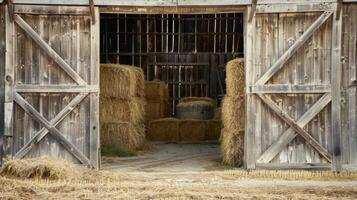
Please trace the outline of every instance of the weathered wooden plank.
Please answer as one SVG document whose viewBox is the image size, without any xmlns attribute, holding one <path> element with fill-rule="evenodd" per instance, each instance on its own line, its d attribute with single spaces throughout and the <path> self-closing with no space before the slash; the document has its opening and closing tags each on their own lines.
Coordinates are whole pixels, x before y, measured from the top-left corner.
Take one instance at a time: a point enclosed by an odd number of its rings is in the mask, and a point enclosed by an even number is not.
<svg viewBox="0 0 357 200">
<path fill-rule="evenodd" d="M 70 152 L 77 158 L 80 162 L 89 166 L 92 166 L 90 162 L 86 156 L 75 146 L 70 142 L 69 142 L 67 138 L 63 136 L 63 134 L 54 126 L 48 121 L 37 111 L 24 99 L 19 94 L 15 93 L 14 96 L 14 100 L 20 107 L 24 109 L 24 111 L 30 115 L 37 121 L 43 125 L 47 129 L 48 129 L 50 134 Z"/>
<path fill-rule="evenodd" d="M 90 15 L 90 11 L 89 7 L 79 6 L 56 6 L 36 5 L 30 5 L 32 6 L 24 5 L 16 5 L 14 9 L 15 13 L 20 14 L 24 14 L 45 15 L 86 15 L 86 16 Z"/>
<path fill-rule="evenodd" d="M 18 93 L 88 93 L 99 92 L 99 90 L 98 85 L 86 85 L 88 86 L 80 85 L 37 85 L 25 84 L 15 85 L 14 91 Z"/>
<path fill-rule="evenodd" d="M 288 93 L 295 94 L 302 93 L 307 94 L 305 93 L 312 94 L 316 94 L 330 92 L 331 90 L 331 86 L 329 85 L 300 85 L 280 84 L 271 84 L 269 85 L 252 85 L 247 88 L 249 88 L 247 92 L 250 93 Z"/>
<path fill-rule="evenodd" d="M 292 127 L 299 135 L 305 139 L 305 141 L 309 144 L 324 157 L 327 161 L 331 162 L 332 161 L 332 157 L 330 153 L 319 143 L 305 130 L 296 123 L 290 116 L 277 106 L 276 105 L 273 101 L 266 97 L 262 94 L 257 94 L 257 95 L 268 107 L 284 121 Z"/>
<path fill-rule="evenodd" d="M 295 41 L 284 53 L 260 78 L 256 81 L 256 85 L 262 85 L 266 83 L 273 75 L 283 67 L 284 63 L 289 60 L 294 53 L 306 42 L 319 27 L 331 16 L 332 12 L 328 11 L 326 11 Z"/>
<path fill-rule="evenodd" d="M 299 170 L 330 170 L 331 168 L 331 164 L 323 163 L 256 163 L 257 169 L 280 170 L 294 170 L 292 169 Z"/>
<path fill-rule="evenodd" d="M 70 65 L 69 65 L 59 56 L 57 52 L 56 52 L 41 38 L 38 35 L 19 15 L 15 15 L 15 20 L 18 25 L 35 41 L 63 70 L 66 71 L 69 76 L 80 85 L 86 85 L 86 82 L 72 69 Z"/>
<path fill-rule="evenodd" d="M 342 21 L 340 16 L 337 17 L 337 14 L 342 15 L 342 12 L 338 13 L 334 12 L 333 24 L 332 35 L 332 54 L 331 61 L 332 69 L 331 67 L 332 75 L 331 79 L 332 91 L 332 108 L 331 121 L 332 129 L 333 137 L 332 135 L 333 151 L 333 166 L 334 170 L 339 171 L 342 169 L 341 156 L 341 144 L 340 140 L 341 134 L 341 45 Z"/>
<path fill-rule="evenodd" d="M 262 155 L 258 158 L 257 163 L 269 163 L 283 148 L 295 138 L 297 134 L 295 133 L 294 129 L 290 127 L 290 128 L 285 131 L 279 138 L 279 139 L 272 144 Z M 332 94 L 328 93 L 324 95 L 323 95 L 314 105 L 297 120 L 296 124 L 300 126 L 301 127 L 303 127 L 307 124 L 331 101 L 331 95 Z"/>
<path fill-rule="evenodd" d="M 99 92 L 90 95 L 90 135 L 89 137 L 90 141 L 89 154 L 89 158 L 93 166 L 98 169 L 100 168 L 100 138 L 99 109 Z M 90 84 L 99 87 L 99 80 L 100 73 L 99 66 L 99 62 L 100 57 L 99 48 L 100 32 L 99 27 L 99 11 L 98 7 L 94 8 L 95 23 L 91 23 L 91 29 L 90 27 L 91 37 L 91 46 L 90 53 L 91 57 L 90 66 Z"/>
<path fill-rule="evenodd" d="M 311 3 L 307 3 L 287 4 L 266 4 L 258 5 L 256 11 L 256 13 L 290 13 L 307 12 L 311 13 L 312 12 L 316 12 L 333 11 L 337 8 L 335 3 L 323 3 L 325 4 L 317 3 L 313 3 L 309 2 Z"/>
<path fill-rule="evenodd" d="M 5 21 L 5 7 L 1 5 L 0 6 L 0 76 L 3 80 L 5 76 L 5 54 L 6 50 L 5 41 L 6 40 L 5 36 L 6 34 L 5 30 L 6 26 Z M 0 86 L 0 119 L 4 119 L 4 107 L 5 101 L 4 97 L 5 95 L 5 90 L 4 81 L 1 81 Z M 4 142 L 3 138 L 4 130 L 4 120 L 0 120 L 0 166 L 2 166 L 3 150 L 3 146 Z"/>
<path fill-rule="evenodd" d="M 61 112 L 60 112 L 50 121 L 50 125 L 51 124 L 55 127 L 61 122 L 86 98 L 88 94 L 80 94 L 74 98 L 67 106 L 63 108 Z M 22 158 L 37 144 L 46 136 L 49 131 L 45 128 L 42 128 L 42 129 L 35 133 L 33 137 L 14 155 L 15 160 L 16 159 L 20 159 Z"/>
</svg>

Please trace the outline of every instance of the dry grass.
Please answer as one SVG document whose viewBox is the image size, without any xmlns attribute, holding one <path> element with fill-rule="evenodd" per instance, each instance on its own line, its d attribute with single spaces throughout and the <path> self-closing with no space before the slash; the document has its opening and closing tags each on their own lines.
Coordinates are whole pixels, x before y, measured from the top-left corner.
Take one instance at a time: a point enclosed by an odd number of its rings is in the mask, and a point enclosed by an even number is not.
<svg viewBox="0 0 357 200">
<path fill-rule="evenodd" d="M 226 128 L 223 128 L 221 132 L 221 136 L 220 140 L 221 146 L 221 151 L 222 161 L 226 164 L 230 165 L 231 166 L 241 166 L 243 165 L 244 145 L 244 135 L 242 132 L 238 133 L 235 134 L 229 131 L 228 132 Z"/>
<path fill-rule="evenodd" d="M 157 119 L 161 118 L 165 118 L 169 116 L 168 103 L 166 102 L 148 102 L 146 105 L 146 118 L 149 120 Z"/>
<path fill-rule="evenodd" d="M 128 99 L 134 97 L 143 97 L 145 94 L 145 82 L 144 75 L 142 69 L 134 66 L 125 65 L 109 64 L 101 64 L 100 69 L 101 76 L 100 77 L 100 84 L 101 96 L 112 97 L 124 99 Z"/>
<path fill-rule="evenodd" d="M 223 126 L 229 131 L 233 133 L 240 132 L 238 131 L 244 130 L 245 125 L 245 108 L 244 99 L 239 97 L 233 97 L 225 96 L 222 101 L 222 117 L 221 115 Z"/>
<path fill-rule="evenodd" d="M 198 101 L 203 102 L 201 101 L 206 102 L 207 102 L 211 104 L 214 107 L 216 107 L 216 103 L 217 104 L 215 100 L 209 97 L 183 97 L 185 98 L 181 98 L 179 101 L 179 103 L 183 103 L 194 102 Z"/>
<path fill-rule="evenodd" d="M 142 125 L 133 125 L 132 123 L 124 122 L 119 122 L 115 123 L 105 123 L 101 125 L 101 145 L 107 145 L 109 144 L 116 145 L 122 148 L 126 148 L 132 150 L 140 150 L 144 146 L 145 140 L 145 127 Z"/>
<path fill-rule="evenodd" d="M 163 118 L 161 119 L 153 120 L 149 122 L 148 132 L 147 135 L 148 139 L 155 141 L 178 141 L 180 137 L 179 136 L 179 120 L 175 118 Z"/>
<path fill-rule="evenodd" d="M 219 140 L 221 134 L 222 124 L 220 120 L 210 120 L 206 122 L 206 140 L 210 140 L 217 141 Z"/>
<path fill-rule="evenodd" d="M 6 167 L 14 168 L 24 170 L 38 166 L 32 163 L 46 163 L 45 166 L 50 169 L 57 168 L 56 172 L 62 178 L 56 179 L 49 179 L 43 176 L 29 179 L 25 176 L 14 176 L 13 173 L 8 174 L 3 170 L 0 177 L 0 199 L 206 199 L 307 199 L 311 200 L 324 199 L 357 199 L 357 186 L 352 184 L 349 186 L 338 186 L 348 180 L 357 180 L 357 173 L 313 172 L 289 171 L 257 171 L 249 172 L 238 170 L 222 171 L 216 172 L 180 173 L 142 173 L 130 174 L 96 171 L 66 163 L 66 161 L 54 160 L 45 158 L 46 162 L 39 159 L 34 159 L 24 160 L 20 162 L 14 161 Z M 276 185 L 282 182 L 276 179 L 272 181 L 268 178 L 275 178 L 293 180 L 336 180 L 340 181 L 332 186 L 319 185 L 319 183 L 299 182 L 301 184 L 295 185 L 295 183 L 288 182 L 283 185 Z M 260 178 L 266 179 L 271 182 L 258 181 Z M 56 163 L 56 165 L 48 165 L 48 163 Z"/>
<path fill-rule="evenodd" d="M 228 96 L 239 96 L 243 97 L 244 95 L 244 84 L 245 86 L 244 79 L 244 59 L 242 58 L 238 58 L 228 62 L 226 68 L 226 91 Z"/>
<path fill-rule="evenodd" d="M 206 131 L 207 131 L 206 127 L 207 121 L 203 120 L 187 119 L 183 120 L 180 120 L 179 127 L 180 142 L 181 141 L 191 141 L 189 142 L 204 141 L 206 138 Z"/>
<path fill-rule="evenodd" d="M 168 86 L 163 82 L 159 80 L 155 80 L 151 81 L 146 81 L 145 84 L 145 93 L 147 101 L 152 102 L 165 102 L 169 101 L 169 93 Z"/>
</svg>

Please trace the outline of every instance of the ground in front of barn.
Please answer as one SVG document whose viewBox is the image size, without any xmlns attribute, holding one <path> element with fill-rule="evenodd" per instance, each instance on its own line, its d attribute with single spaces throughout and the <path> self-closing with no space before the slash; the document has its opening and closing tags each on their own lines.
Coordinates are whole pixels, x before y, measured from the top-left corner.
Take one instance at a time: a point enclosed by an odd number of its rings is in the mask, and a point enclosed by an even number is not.
<svg viewBox="0 0 357 200">
<path fill-rule="evenodd" d="M 347 176 L 327 174 L 310 174 L 306 172 L 278 171 L 247 172 L 240 169 L 230 168 L 219 163 L 219 145 L 211 143 L 195 144 L 178 144 L 162 143 L 155 144 L 153 149 L 146 153 L 138 156 L 127 158 L 103 158 L 102 171 L 89 170 L 85 168 L 76 166 L 58 179 L 50 180 L 41 178 L 37 179 L 17 177 L 6 174 L 0 175 L 0 199 L 311 199 L 357 199 L 357 176 L 354 172 Z"/>
</svg>

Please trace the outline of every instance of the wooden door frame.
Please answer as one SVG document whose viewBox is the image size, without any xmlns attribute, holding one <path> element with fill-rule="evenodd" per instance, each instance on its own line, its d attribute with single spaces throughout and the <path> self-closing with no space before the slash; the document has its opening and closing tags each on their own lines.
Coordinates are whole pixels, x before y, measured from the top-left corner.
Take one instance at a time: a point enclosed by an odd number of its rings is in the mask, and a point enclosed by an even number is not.
<svg viewBox="0 0 357 200">
<path fill-rule="evenodd" d="M 78 11 L 73 7 L 59 6 L 55 6 L 38 9 L 38 7 L 33 8 L 26 6 L 16 5 L 12 22 L 8 8 L 6 8 L 5 18 L 6 28 L 5 89 L 5 101 L 4 105 L 5 109 L 4 150 L 5 154 L 11 159 L 18 159 L 22 158 L 37 144 L 49 133 L 69 152 L 83 164 L 93 168 L 100 168 L 99 109 L 99 7 L 78 7 Z M 20 15 L 24 13 L 31 14 L 51 14 L 84 15 L 91 14 L 94 19 L 97 23 L 90 23 L 90 39 L 91 47 L 89 51 L 91 55 L 90 65 L 91 66 L 91 76 L 88 82 L 84 81 L 79 74 L 58 55 L 32 28 Z M 77 85 L 42 85 L 42 86 L 27 84 L 19 85 L 14 82 L 14 48 L 15 26 L 21 28 L 60 68 L 74 80 Z M 89 156 L 85 156 L 78 148 L 67 139 L 63 135 L 55 126 L 69 115 L 86 97 L 90 98 L 90 131 L 89 135 L 90 139 Z M 38 93 L 72 93 L 78 95 L 53 118 L 49 121 L 44 117 L 18 93 L 27 93 L 25 92 Z M 13 132 L 13 122 L 14 102 L 19 106 L 35 120 L 40 123 L 44 127 L 35 134 L 18 152 L 14 152 L 12 144 Z"/>
<path fill-rule="evenodd" d="M 341 17 L 337 16 L 341 14 L 336 3 L 330 3 L 322 7 L 316 4 L 311 4 L 305 7 L 292 4 L 257 5 L 256 10 L 248 6 L 244 16 L 245 28 L 245 54 L 246 92 L 245 96 L 246 102 L 246 112 L 248 116 L 246 119 L 244 163 L 246 169 L 267 168 L 272 168 L 276 169 L 281 168 L 331 168 L 338 171 L 341 170 L 340 143 L 341 124 L 340 121 L 340 95 L 341 61 L 339 63 L 341 43 Z M 312 12 L 318 12 L 322 14 L 286 51 L 255 83 L 251 83 L 247 76 L 252 73 L 254 54 L 253 46 L 255 37 L 255 14 L 251 11 L 259 13 L 281 13 Z M 333 31 L 331 70 L 332 70 L 331 85 L 315 85 L 311 86 L 297 85 L 266 85 L 265 83 L 278 71 L 282 68 L 285 63 L 324 22 L 331 17 L 333 17 Z M 253 111 L 251 105 L 255 97 L 260 99 L 265 106 L 291 127 L 286 131 L 261 155 L 255 155 L 254 130 L 249 125 L 250 121 L 254 120 Z M 327 160 L 333 163 L 330 165 L 322 164 L 321 166 L 274 164 L 269 163 L 289 142 L 295 138 L 299 134 L 309 144 Z M 273 94 L 276 93 L 319 93 L 324 94 L 298 121 L 294 121 L 290 116 L 278 107 L 275 103 L 265 96 L 265 94 Z M 307 133 L 303 128 L 308 122 L 326 106 L 330 103 L 331 101 L 332 113 L 331 117 L 333 138 L 333 151 L 332 155 Z"/>
</svg>

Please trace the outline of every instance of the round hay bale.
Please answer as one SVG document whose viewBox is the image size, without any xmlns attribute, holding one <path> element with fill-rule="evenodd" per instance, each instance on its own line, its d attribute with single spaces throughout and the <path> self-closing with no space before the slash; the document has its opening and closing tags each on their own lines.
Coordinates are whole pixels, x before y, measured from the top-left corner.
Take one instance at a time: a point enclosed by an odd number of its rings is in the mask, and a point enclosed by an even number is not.
<svg viewBox="0 0 357 200">
<path fill-rule="evenodd" d="M 212 119 L 214 116 L 214 108 L 210 102 L 204 101 L 193 101 L 189 102 L 182 102 L 177 105 L 177 117 L 180 119 L 188 119 L 207 120 Z"/>
<path fill-rule="evenodd" d="M 220 120 L 210 120 L 206 122 L 206 140 L 209 140 L 218 141 L 220 137 L 221 133 L 222 125 Z"/>
<path fill-rule="evenodd" d="M 130 122 L 134 124 L 139 124 L 144 123 L 145 119 L 145 109 L 146 103 L 143 99 L 137 98 L 132 98 L 129 100 L 125 100 L 116 98 L 106 97 L 100 97 L 100 119 L 101 123 L 108 123 L 121 121 L 122 122 Z"/>
<path fill-rule="evenodd" d="M 244 77 L 244 59 L 242 58 L 238 58 L 232 60 L 227 63 L 226 70 L 226 91 L 228 96 L 239 96 L 243 97 L 244 95 L 244 88 L 245 84 Z"/>
<path fill-rule="evenodd" d="M 109 144 L 120 146 L 118 147 L 123 147 L 132 150 L 139 150 L 143 148 L 145 141 L 145 127 L 142 125 L 136 125 L 136 126 L 130 123 L 124 122 L 118 122 L 114 123 L 105 123 L 101 125 L 101 134 L 100 132 L 101 138 L 101 145 L 111 145 Z"/>
<path fill-rule="evenodd" d="M 179 103 L 185 103 L 189 102 L 204 101 L 211 103 L 213 107 L 216 107 L 216 103 L 217 104 L 215 100 L 209 97 L 183 97 L 185 98 L 181 98 L 179 101 Z"/>
<path fill-rule="evenodd" d="M 185 120 L 180 120 L 179 130 L 180 140 L 181 141 L 187 141 L 191 142 L 204 141 L 206 137 L 206 121 L 204 120 L 187 119 Z"/>
<path fill-rule="evenodd" d="M 153 120 L 149 122 L 149 124 L 147 136 L 148 139 L 154 141 L 179 141 L 179 120 L 175 118 L 163 118 L 161 119 Z"/>
<path fill-rule="evenodd" d="M 223 163 L 233 166 L 243 166 L 244 146 L 244 131 L 241 131 L 237 133 L 236 132 L 232 132 L 228 130 L 224 128 L 223 127 L 220 139 L 221 155 Z"/>
</svg>

